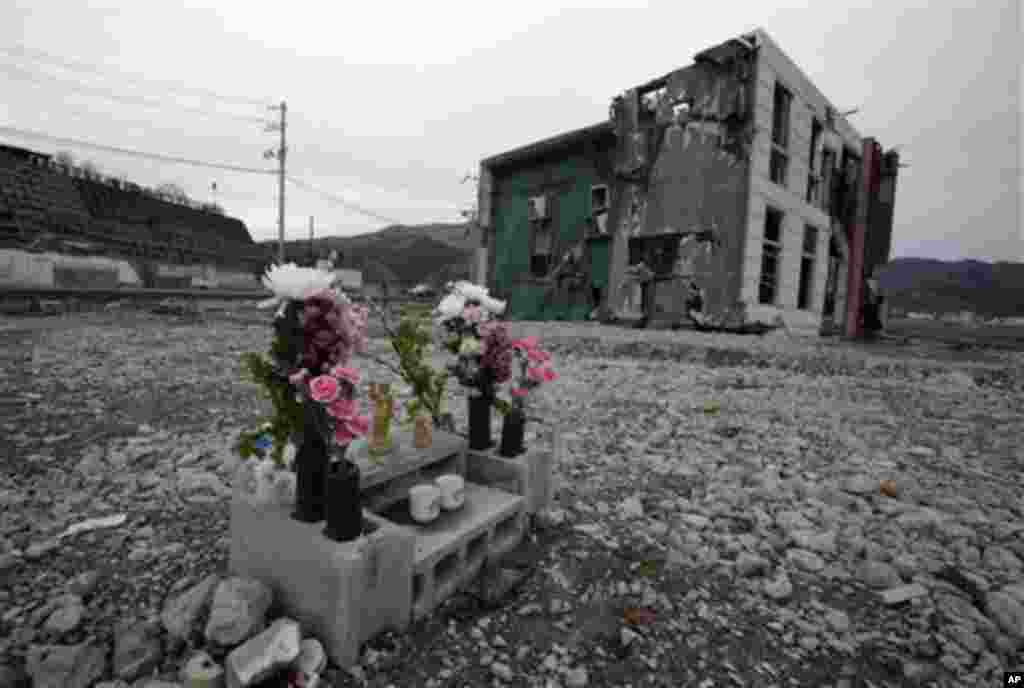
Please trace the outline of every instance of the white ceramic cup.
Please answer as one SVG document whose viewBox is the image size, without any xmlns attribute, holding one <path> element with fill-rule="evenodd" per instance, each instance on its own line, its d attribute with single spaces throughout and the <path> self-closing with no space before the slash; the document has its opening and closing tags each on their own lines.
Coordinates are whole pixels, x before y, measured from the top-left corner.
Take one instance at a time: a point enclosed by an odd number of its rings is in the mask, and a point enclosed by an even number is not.
<svg viewBox="0 0 1024 688">
<path fill-rule="evenodd" d="M 435 482 L 441 493 L 441 504 L 444 509 L 449 510 L 459 509 L 464 503 L 465 499 L 465 482 L 463 478 L 456 474 L 447 474 L 438 477 Z"/>
<path fill-rule="evenodd" d="M 410 487 L 409 494 L 410 512 L 413 519 L 420 523 L 428 523 L 434 520 L 439 516 L 441 507 L 441 491 L 438 487 L 428 484 L 423 484 Z"/>
</svg>

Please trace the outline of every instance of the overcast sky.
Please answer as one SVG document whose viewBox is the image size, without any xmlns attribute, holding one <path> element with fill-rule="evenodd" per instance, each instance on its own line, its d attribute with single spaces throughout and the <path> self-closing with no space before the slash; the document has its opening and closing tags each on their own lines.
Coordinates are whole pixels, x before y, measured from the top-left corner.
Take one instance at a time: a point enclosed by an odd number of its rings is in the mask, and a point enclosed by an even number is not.
<svg viewBox="0 0 1024 688">
<path fill-rule="evenodd" d="M 275 117 L 264 104 L 288 102 L 289 174 L 334 196 L 405 224 L 455 220 L 474 198 L 473 184 L 460 181 L 483 157 L 605 119 L 611 98 L 625 89 L 689 63 L 697 51 L 761 25 L 840 109 L 861 108 L 851 120 L 863 135 L 873 135 L 886 147 L 899 146 L 905 163 L 897 185 L 894 256 L 1024 260 L 1020 207 L 1022 182 L 1020 0 L 829 2 L 743 1 L 693 4 L 680 1 L 600 8 L 525 0 L 509 3 L 287 2 L 84 2 L 77 0 L 4 0 L 0 5 L 0 51 L 0 125 L 141 151 L 255 168 L 274 166 L 261 155 L 277 141 L 250 117 Z M 50 152 L 66 150 L 146 186 L 173 181 L 199 200 L 214 200 L 245 221 L 256 240 L 277 237 L 276 178 L 157 162 L 0 133 L 0 141 Z M 289 184 L 286 205 L 288 238 L 308 237 L 308 218 L 315 215 L 318 234 L 352 234 L 375 230 L 386 223 Z M 44 61 L 40 52 L 100 69 L 67 71 Z M 181 87 L 214 92 L 228 99 L 214 100 L 180 92 Z M 104 97 L 111 89 L 123 94 L 118 102 Z"/>
</svg>

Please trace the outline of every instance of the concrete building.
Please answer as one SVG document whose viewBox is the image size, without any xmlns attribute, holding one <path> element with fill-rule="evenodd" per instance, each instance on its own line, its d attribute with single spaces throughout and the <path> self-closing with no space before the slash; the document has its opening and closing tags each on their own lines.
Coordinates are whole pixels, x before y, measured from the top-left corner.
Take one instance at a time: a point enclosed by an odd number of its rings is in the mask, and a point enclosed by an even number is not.
<svg viewBox="0 0 1024 688">
<path fill-rule="evenodd" d="M 762 29 L 699 52 L 692 64 L 629 90 L 614 99 L 607 121 L 484 159 L 480 165 L 479 246 L 473 278 L 510 302 L 510 317 L 521 319 L 641 318 L 655 325 L 686 323 L 688 310 L 698 311 L 700 321 L 723 325 L 782 319 L 792 328 L 813 331 L 836 329 L 850 336 L 860 334 L 864 281 L 889 258 L 898 156 L 861 135 Z"/>
</svg>

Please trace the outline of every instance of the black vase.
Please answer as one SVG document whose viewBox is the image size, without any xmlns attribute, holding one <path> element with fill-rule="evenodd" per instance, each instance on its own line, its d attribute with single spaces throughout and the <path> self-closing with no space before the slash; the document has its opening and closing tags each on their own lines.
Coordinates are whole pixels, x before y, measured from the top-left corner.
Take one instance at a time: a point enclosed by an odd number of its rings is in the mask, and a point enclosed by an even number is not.
<svg viewBox="0 0 1024 688">
<path fill-rule="evenodd" d="M 489 450 L 493 445 L 491 437 L 491 415 L 492 399 L 486 396 L 470 396 L 469 401 L 469 448 L 475 450 Z"/>
<path fill-rule="evenodd" d="M 516 457 L 525 451 L 523 446 L 525 425 L 525 415 L 522 410 L 513 408 L 505 415 L 502 429 L 501 442 L 499 450 L 500 455 L 507 457 Z"/>
<path fill-rule="evenodd" d="M 329 460 L 328 447 L 313 418 L 307 415 L 306 426 L 295 458 L 296 480 L 296 500 L 293 518 L 301 522 L 314 523 L 324 520 L 326 515 L 326 482 Z"/>
<path fill-rule="evenodd" d="M 337 542 L 347 542 L 357 539 L 362 533 L 363 529 L 360 490 L 360 471 L 358 465 L 346 458 L 332 464 L 327 475 L 327 522 L 324 533 L 327 538 Z"/>
</svg>

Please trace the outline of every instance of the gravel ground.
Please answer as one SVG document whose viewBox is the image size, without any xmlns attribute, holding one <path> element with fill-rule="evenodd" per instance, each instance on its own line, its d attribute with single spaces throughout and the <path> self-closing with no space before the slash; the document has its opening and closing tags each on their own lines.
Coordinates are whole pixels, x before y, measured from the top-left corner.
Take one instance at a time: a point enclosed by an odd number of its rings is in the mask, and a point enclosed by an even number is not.
<svg viewBox="0 0 1024 688">
<path fill-rule="evenodd" d="M 539 392 L 533 412 L 551 421 L 528 428 L 528 442 L 550 442 L 555 426 L 562 431 L 566 448 L 557 472 L 557 507 L 518 556 L 536 564 L 534 575 L 498 610 L 461 595 L 406 634 L 388 634 L 369 643 L 359 668 L 336 676 L 336 685 L 405 686 L 772 686 L 997 685 L 1004 670 L 1020 667 L 1024 628 L 1023 354 L 980 350 L 953 356 L 945 346 L 883 344 L 862 346 L 776 334 L 763 338 L 630 330 L 588 324 L 514 323 L 516 334 L 538 334 L 551 350 L 562 379 Z M 239 428 L 259 416 L 263 403 L 238 375 L 240 353 L 266 349 L 270 335 L 265 316 L 212 310 L 198 317 L 161 316 L 126 310 L 51 318 L 10 318 L 0 324 L 0 457 L 0 663 L 19 665 L 31 644 L 112 639 L 116 623 L 156 616 L 168 595 L 208 575 L 226 571 L 231 443 Z M 85 609 L 78 624 L 52 620 L 68 589 L 80 591 Z M 60 538 L 65 528 L 88 518 L 126 514 L 124 524 Z M 902 606 L 882 601 L 881 590 L 919 582 L 924 594 Z M 162 667 L 170 678 L 182 661 L 181 648 L 166 647 Z M 449 408 L 463 424 L 465 400 L 452 389 Z M 382 366 L 363 360 L 366 379 L 384 376 Z M 384 354 L 387 342 L 374 340 L 370 349 Z"/>
</svg>

